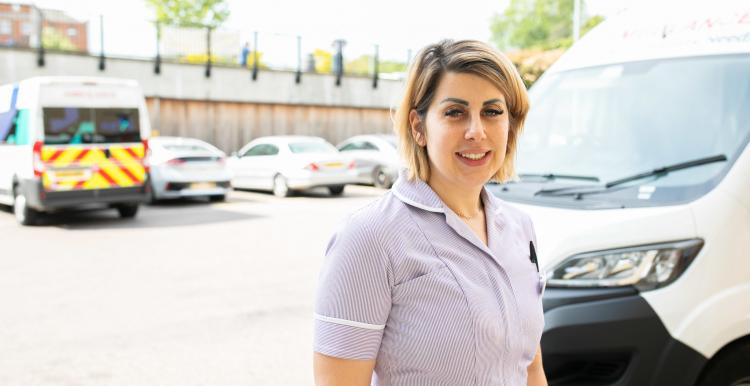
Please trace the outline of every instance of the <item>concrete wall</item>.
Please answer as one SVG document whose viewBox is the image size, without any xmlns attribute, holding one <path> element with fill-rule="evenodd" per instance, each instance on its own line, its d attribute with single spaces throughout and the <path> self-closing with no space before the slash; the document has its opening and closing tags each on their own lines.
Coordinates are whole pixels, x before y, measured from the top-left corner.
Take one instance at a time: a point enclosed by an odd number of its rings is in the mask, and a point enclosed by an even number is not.
<svg viewBox="0 0 750 386">
<path fill-rule="evenodd" d="M 295 84 L 295 72 L 279 71 L 260 71 L 256 81 L 251 80 L 251 73 L 248 69 L 213 66 L 210 79 L 205 77 L 205 65 L 162 63 L 160 75 L 155 74 L 153 61 L 107 58 L 105 71 L 98 70 L 99 57 L 76 54 L 46 53 L 44 67 L 37 67 L 37 55 L 35 51 L 20 49 L 0 48 L 0 85 L 34 76 L 65 75 L 98 76 L 129 78 L 139 81 L 147 98 L 153 127 L 163 135 L 185 135 L 203 139 L 213 143 L 227 152 L 236 150 L 249 140 L 261 135 L 302 133 L 321 136 L 335 143 L 350 135 L 362 133 L 390 132 L 392 126 L 389 109 L 398 105 L 403 82 L 380 78 L 377 90 L 372 88 L 372 79 L 367 77 L 344 77 L 340 87 L 335 86 L 335 76 L 328 74 L 303 74 L 301 84 Z"/>
</svg>

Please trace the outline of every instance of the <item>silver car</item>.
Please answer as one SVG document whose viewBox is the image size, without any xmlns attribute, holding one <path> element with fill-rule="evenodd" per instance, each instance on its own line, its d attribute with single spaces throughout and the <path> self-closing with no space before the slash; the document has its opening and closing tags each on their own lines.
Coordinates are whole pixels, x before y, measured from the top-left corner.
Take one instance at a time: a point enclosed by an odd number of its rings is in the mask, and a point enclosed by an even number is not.
<svg viewBox="0 0 750 386">
<path fill-rule="evenodd" d="M 390 188 L 397 178 L 401 163 L 397 148 L 397 141 L 395 135 L 377 134 L 379 135 L 360 135 L 352 137 L 344 141 L 337 146 L 340 152 L 349 156 L 356 161 L 358 179 L 360 183 L 371 184 L 381 188 Z"/>
<path fill-rule="evenodd" d="M 174 137 L 154 137 L 149 140 L 149 153 L 151 196 L 151 201 L 187 197 L 203 196 L 207 197 L 212 201 L 223 201 L 230 187 L 231 174 L 226 164 L 226 155 L 220 150 L 206 142 L 197 139 Z"/>
<path fill-rule="evenodd" d="M 357 184 L 355 162 L 339 153 L 335 147 L 322 138 L 307 136 L 271 136 L 256 139 L 246 145 L 228 161 L 233 174 L 232 183 L 233 188 L 240 188 L 272 191 L 276 196 L 283 197 L 290 195 L 293 191 L 317 187 L 327 187 L 331 195 L 342 195 L 346 184 Z"/>
</svg>

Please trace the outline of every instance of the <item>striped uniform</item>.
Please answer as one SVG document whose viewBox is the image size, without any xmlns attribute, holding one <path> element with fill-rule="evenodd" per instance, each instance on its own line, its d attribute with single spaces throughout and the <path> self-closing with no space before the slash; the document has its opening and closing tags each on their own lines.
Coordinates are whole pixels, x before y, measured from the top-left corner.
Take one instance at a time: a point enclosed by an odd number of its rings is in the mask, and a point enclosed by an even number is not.
<svg viewBox="0 0 750 386">
<path fill-rule="evenodd" d="M 544 326 L 541 298 L 543 283 L 535 265 L 530 259 L 529 242 L 535 241 L 533 227 L 529 217 L 483 189 L 482 194 L 487 222 L 488 248 L 456 214 L 447 207 L 427 184 L 421 181 L 408 181 L 403 172 L 394 187 L 380 199 L 353 214 L 329 242 L 316 296 L 314 351 L 325 355 L 349 359 L 376 359 L 373 384 L 384 386 L 416 385 L 432 386 L 485 385 L 519 386 L 526 385 L 528 366 L 534 357 Z"/>
</svg>

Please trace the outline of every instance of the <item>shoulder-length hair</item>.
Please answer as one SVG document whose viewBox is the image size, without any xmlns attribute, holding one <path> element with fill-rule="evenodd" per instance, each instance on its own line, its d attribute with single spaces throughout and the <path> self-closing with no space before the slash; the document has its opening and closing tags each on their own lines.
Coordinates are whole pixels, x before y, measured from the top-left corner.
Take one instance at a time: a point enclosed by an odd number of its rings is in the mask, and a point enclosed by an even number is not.
<svg viewBox="0 0 750 386">
<path fill-rule="evenodd" d="M 514 164 L 518 137 L 522 129 L 529 105 L 526 87 L 512 62 L 504 55 L 483 42 L 470 40 L 455 41 L 444 40 L 436 44 L 429 45 L 420 51 L 411 65 L 405 87 L 403 98 L 395 116 L 394 129 L 399 139 L 401 152 L 409 171 L 408 179 L 418 178 L 426 182 L 430 174 L 428 156 L 425 148 L 417 144 L 412 134 L 409 116 L 411 111 L 415 110 L 423 122 L 443 75 L 449 72 L 471 74 L 479 76 L 495 85 L 504 95 L 509 113 L 509 130 L 504 163 L 491 180 L 500 182 L 507 181 L 515 176 Z"/>
</svg>

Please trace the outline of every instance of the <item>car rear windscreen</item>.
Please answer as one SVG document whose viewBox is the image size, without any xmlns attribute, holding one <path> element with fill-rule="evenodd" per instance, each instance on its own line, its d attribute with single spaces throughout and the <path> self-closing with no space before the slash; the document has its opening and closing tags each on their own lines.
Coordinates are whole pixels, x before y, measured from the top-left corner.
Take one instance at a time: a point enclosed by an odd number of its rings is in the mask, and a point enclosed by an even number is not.
<svg viewBox="0 0 750 386">
<path fill-rule="evenodd" d="M 72 144 L 141 142 L 139 119 L 139 112 L 137 108 L 83 108 L 68 107 L 64 108 L 43 108 L 45 139 L 45 144 Z"/>
<path fill-rule="evenodd" d="M 289 147 L 292 153 L 298 154 L 299 153 L 333 153 L 337 152 L 336 148 L 329 144 L 325 142 L 316 142 L 301 142 L 289 143 Z"/>
</svg>

